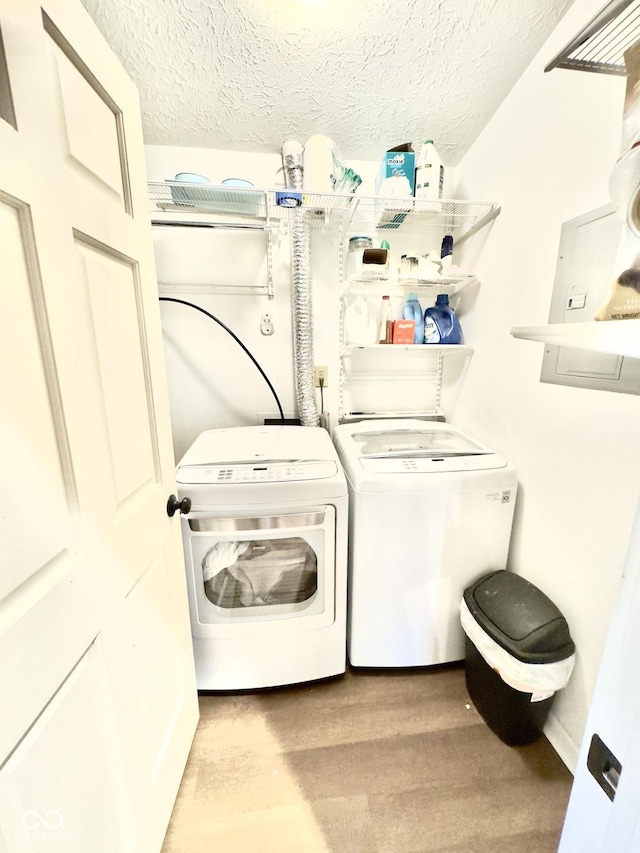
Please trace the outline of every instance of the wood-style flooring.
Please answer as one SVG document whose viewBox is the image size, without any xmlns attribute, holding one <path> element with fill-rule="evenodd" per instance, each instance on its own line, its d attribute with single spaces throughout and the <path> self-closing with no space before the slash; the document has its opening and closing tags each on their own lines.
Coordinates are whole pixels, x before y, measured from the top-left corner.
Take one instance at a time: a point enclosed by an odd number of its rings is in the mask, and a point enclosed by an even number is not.
<svg viewBox="0 0 640 853">
<path fill-rule="evenodd" d="M 350 671 L 343 677 L 299 686 L 232 695 L 200 695 L 200 722 L 163 848 L 163 853 L 459 853 L 550 853 L 556 851 L 573 778 L 545 738 L 526 747 L 507 747 L 487 728 L 466 694 L 463 665 L 417 670 L 389 671 Z"/>
</svg>

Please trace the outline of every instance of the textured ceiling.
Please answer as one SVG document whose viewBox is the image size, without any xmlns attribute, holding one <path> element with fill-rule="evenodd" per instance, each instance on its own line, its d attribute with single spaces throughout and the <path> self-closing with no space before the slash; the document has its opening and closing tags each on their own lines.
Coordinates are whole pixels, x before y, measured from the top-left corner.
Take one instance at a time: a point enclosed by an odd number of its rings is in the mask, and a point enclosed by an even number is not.
<svg viewBox="0 0 640 853">
<path fill-rule="evenodd" d="M 296 0 L 81 0 L 140 90 L 145 143 L 277 153 L 286 138 L 304 142 L 312 133 L 324 133 L 333 139 L 346 159 L 377 159 L 387 147 L 432 136 L 446 165 L 456 165 L 573 0 Z"/>
</svg>

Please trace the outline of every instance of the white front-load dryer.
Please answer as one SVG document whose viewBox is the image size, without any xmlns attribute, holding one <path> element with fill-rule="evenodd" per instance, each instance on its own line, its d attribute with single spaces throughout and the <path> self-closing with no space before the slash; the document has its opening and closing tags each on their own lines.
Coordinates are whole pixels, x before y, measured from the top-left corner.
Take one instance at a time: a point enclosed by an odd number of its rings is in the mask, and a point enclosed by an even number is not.
<svg viewBox="0 0 640 853">
<path fill-rule="evenodd" d="M 307 681 L 345 673 L 346 663 L 346 580 L 348 513 L 348 492 L 344 474 L 329 434 L 324 429 L 292 426 L 258 426 L 210 430 L 201 434 L 179 463 L 176 474 L 180 499 L 189 497 L 192 509 L 181 519 L 197 683 L 200 690 L 252 689 Z"/>
<path fill-rule="evenodd" d="M 333 436 L 349 483 L 350 531 L 348 603 L 348 651 L 350 664 L 357 667 L 412 667 L 444 663 L 464 659 L 464 637 L 459 618 L 459 605 L 466 585 L 487 571 L 506 568 L 517 484 L 516 471 L 506 460 L 447 423 L 397 419 L 351 423 L 337 426 Z"/>
</svg>

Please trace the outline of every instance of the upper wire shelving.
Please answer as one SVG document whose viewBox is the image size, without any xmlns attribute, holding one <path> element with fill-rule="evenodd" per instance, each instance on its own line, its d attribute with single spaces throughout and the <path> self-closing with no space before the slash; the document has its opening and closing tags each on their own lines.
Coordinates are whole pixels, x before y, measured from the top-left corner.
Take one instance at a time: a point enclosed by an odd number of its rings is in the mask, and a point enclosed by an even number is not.
<svg viewBox="0 0 640 853">
<path fill-rule="evenodd" d="M 544 70 L 549 71 L 555 68 L 562 68 L 626 76 L 624 57 L 624 53 L 640 40 L 640 0 L 611 0 L 547 65 Z"/>
<path fill-rule="evenodd" d="M 291 215 L 300 210 L 312 229 L 345 235 L 378 231 L 382 238 L 394 232 L 423 234 L 427 232 L 453 234 L 458 244 L 499 215 L 500 207 L 494 203 L 449 199 L 432 201 L 410 198 L 402 199 L 334 193 L 304 193 L 301 207 L 290 208 L 277 205 L 277 189 L 242 188 L 164 181 L 148 183 L 148 191 L 151 221 L 155 224 L 251 229 L 262 228 L 274 229 L 287 227 Z"/>
</svg>

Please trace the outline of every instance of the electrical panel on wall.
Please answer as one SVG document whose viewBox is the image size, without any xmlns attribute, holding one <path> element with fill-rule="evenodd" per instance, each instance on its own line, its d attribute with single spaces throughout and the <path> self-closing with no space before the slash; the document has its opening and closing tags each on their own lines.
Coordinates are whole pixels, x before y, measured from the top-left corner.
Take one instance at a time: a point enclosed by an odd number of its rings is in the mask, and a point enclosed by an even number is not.
<svg viewBox="0 0 640 853">
<path fill-rule="evenodd" d="M 593 321 L 596 313 L 608 297 L 615 275 L 615 265 L 622 234 L 623 223 L 615 214 L 613 206 L 609 204 L 566 222 L 562 225 L 556 273 L 549 318 L 550 323 L 581 323 Z M 640 394 L 640 359 L 630 358 L 604 353 L 546 345 L 540 378 L 542 382 L 634 394 Z"/>
</svg>

